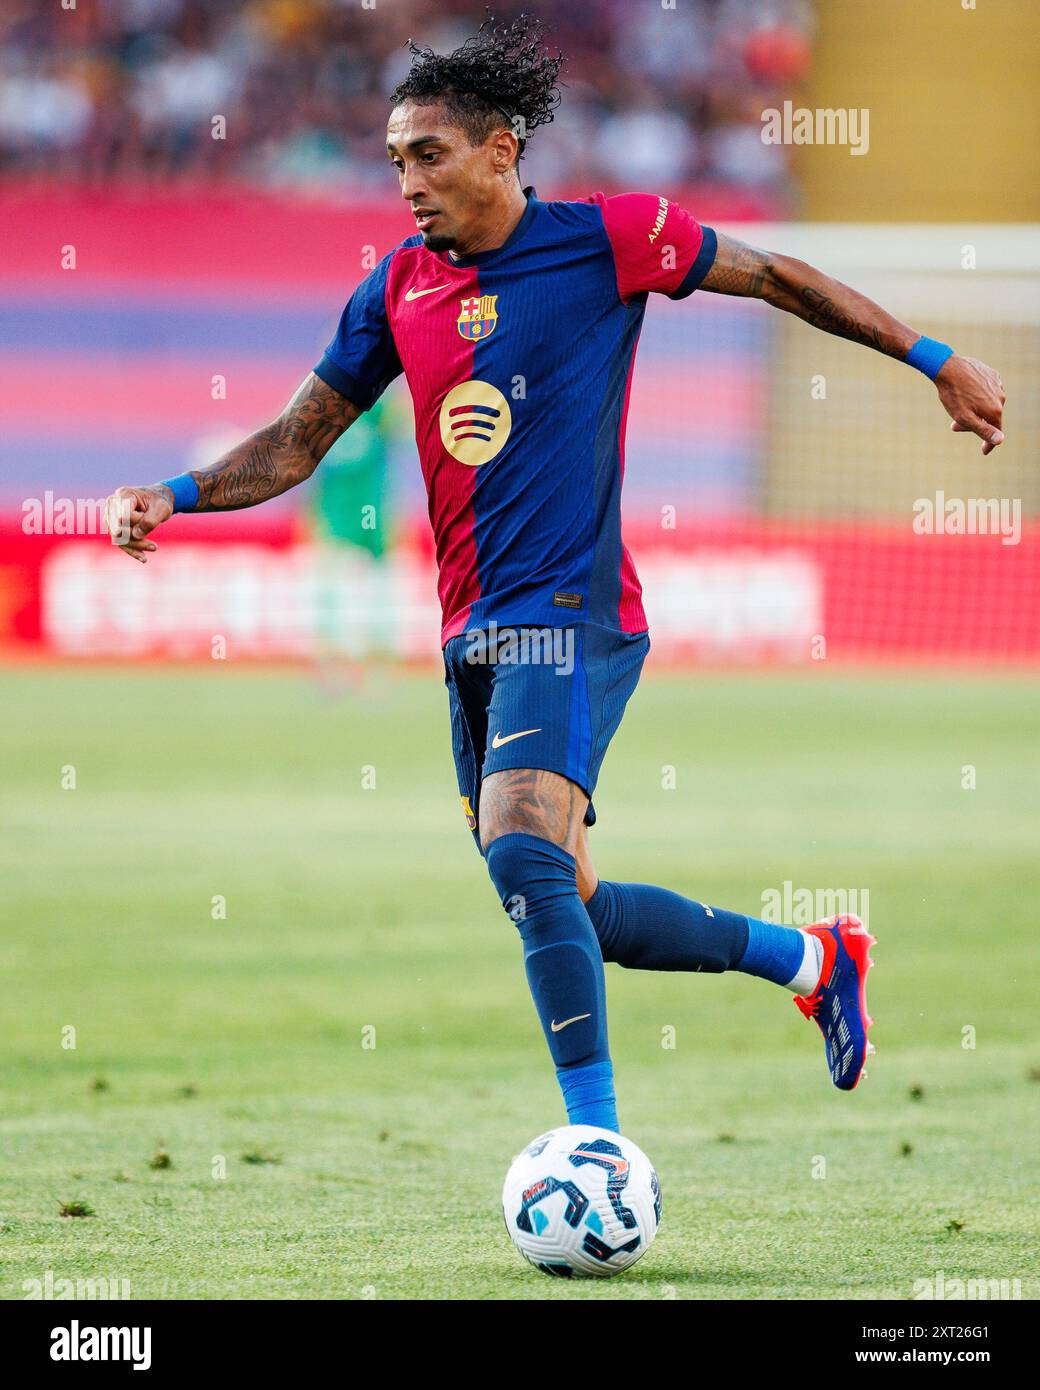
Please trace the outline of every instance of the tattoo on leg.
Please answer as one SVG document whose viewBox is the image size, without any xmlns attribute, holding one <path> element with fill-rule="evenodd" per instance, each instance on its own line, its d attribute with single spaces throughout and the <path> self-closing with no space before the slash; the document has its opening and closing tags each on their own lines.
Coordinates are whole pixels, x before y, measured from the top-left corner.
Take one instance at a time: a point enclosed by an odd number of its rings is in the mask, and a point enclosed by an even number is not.
<svg viewBox="0 0 1040 1390">
<path fill-rule="evenodd" d="M 492 840 L 506 833 L 526 833 L 550 840 L 574 855 L 580 829 L 589 799 L 577 785 L 559 774 L 542 769 L 510 769 L 490 774 L 482 783 L 480 799 L 480 823 L 482 844 L 486 847 Z"/>
</svg>

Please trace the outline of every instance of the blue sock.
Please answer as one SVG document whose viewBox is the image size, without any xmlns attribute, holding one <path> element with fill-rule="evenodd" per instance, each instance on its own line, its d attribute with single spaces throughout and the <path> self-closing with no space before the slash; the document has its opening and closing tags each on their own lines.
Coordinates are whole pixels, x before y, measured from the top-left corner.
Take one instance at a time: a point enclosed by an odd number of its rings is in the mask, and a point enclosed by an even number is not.
<svg viewBox="0 0 1040 1390">
<path fill-rule="evenodd" d="M 738 971 L 785 985 L 795 977 L 801 967 L 805 951 L 805 938 L 798 929 L 747 918 L 749 933 L 747 948 L 735 967 Z"/>
<path fill-rule="evenodd" d="M 614 883 L 602 880 L 585 906 L 597 934 L 604 960 L 627 968 L 667 971 L 699 971 L 717 973 L 736 967 L 749 943 L 748 919 L 742 915 L 704 905 L 666 889 L 650 885 Z"/>
<path fill-rule="evenodd" d="M 528 981 L 558 1076 L 571 1124 L 591 1124 L 618 1132 L 612 1070 L 607 1041 L 605 985 L 602 955 L 593 925 L 577 891 L 575 857 L 543 837 L 516 832 L 495 838 L 485 852 L 488 870 L 506 910 L 521 932 Z"/>
<path fill-rule="evenodd" d="M 617 1120 L 612 1063 L 608 1060 L 568 1067 L 557 1066 L 556 1071 L 570 1122 L 574 1124 L 588 1124 L 620 1133 Z"/>
<path fill-rule="evenodd" d="M 801 968 L 804 952 L 804 937 L 795 929 L 765 922 L 691 900 L 669 890 L 651 885 L 614 883 L 600 880 L 596 890 L 585 906 L 599 940 L 604 960 L 635 969 L 716 973 L 735 970 L 786 985 Z"/>
</svg>

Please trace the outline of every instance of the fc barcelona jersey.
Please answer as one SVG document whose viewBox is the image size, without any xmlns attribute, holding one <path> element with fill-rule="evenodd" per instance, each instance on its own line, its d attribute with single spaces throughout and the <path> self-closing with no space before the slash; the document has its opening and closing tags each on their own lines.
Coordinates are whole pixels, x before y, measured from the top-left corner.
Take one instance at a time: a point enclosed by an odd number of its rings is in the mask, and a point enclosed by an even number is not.
<svg viewBox="0 0 1040 1390">
<path fill-rule="evenodd" d="M 426 249 L 419 234 L 404 240 L 370 272 L 351 297 L 315 374 L 365 410 L 403 370 L 413 399 L 416 436 L 436 547 L 443 644 L 457 634 L 490 625 L 544 627 L 585 620 L 628 633 L 647 629 L 638 578 L 620 531 L 626 417 L 635 352 L 649 291 L 683 299 L 698 287 L 715 258 L 716 234 L 667 199 L 640 193 L 543 203 L 528 187 L 526 212 L 502 247 L 458 258 Z"/>
</svg>

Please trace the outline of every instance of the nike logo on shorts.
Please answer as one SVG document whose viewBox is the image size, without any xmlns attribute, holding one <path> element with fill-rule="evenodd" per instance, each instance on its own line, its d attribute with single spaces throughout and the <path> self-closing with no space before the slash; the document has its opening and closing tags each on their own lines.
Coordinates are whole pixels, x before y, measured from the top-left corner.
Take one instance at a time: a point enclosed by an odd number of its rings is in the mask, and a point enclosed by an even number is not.
<svg viewBox="0 0 1040 1390">
<path fill-rule="evenodd" d="M 541 731 L 539 727 L 538 728 L 522 731 L 503 736 L 500 731 L 495 734 L 492 740 L 492 748 L 496 749 L 516 739 Z"/>
</svg>

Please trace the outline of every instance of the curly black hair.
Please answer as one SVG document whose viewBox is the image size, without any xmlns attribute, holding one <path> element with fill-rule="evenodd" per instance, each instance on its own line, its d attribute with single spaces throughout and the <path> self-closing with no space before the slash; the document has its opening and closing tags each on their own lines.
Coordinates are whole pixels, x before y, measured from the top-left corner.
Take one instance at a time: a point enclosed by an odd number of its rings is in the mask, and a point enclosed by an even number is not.
<svg viewBox="0 0 1040 1390">
<path fill-rule="evenodd" d="M 551 121 L 561 99 L 556 81 L 565 58 L 559 52 L 550 53 L 545 44 L 545 28 L 539 20 L 523 13 L 509 24 L 498 24 L 489 10 L 477 33 L 456 51 L 443 56 L 408 39 L 413 64 L 407 76 L 390 95 L 392 106 L 408 100 L 422 104 L 443 103 L 452 122 L 463 130 L 472 144 L 482 143 L 505 116 L 519 141 L 519 155 L 522 159 L 528 132 Z"/>
</svg>

